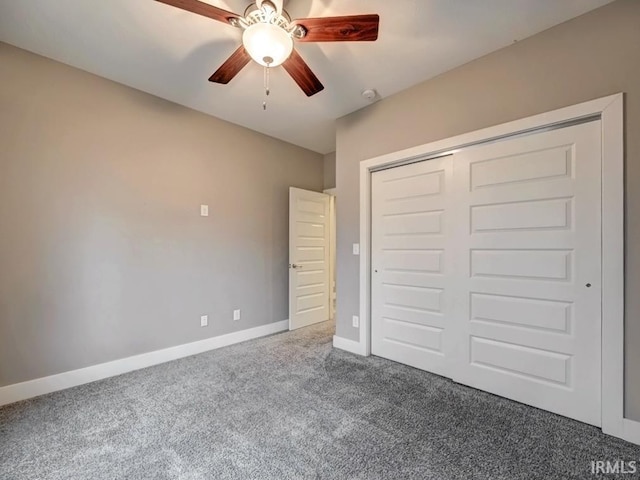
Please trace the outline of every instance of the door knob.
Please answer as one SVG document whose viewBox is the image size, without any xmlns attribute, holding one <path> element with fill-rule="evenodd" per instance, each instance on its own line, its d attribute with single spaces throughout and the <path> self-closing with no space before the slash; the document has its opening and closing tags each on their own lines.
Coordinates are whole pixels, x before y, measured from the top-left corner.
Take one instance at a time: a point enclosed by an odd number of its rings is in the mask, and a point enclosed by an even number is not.
<svg viewBox="0 0 640 480">
<path fill-rule="evenodd" d="M 302 268 L 302 266 L 301 265 L 293 264 L 289 264 L 289 268 L 296 269 Z"/>
</svg>

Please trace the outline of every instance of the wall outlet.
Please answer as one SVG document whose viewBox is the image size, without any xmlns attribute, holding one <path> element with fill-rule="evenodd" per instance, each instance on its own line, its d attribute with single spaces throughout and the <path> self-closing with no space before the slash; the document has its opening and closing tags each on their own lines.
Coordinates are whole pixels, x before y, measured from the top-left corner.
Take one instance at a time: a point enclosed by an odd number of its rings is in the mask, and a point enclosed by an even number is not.
<svg viewBox="0 0 640 480">
<path fill-rule="evenodd" d="M 201 205 L 200 208 L 200 213 L 202 217 L 206 217 L 209 216 L 209 209 L 208 205 Z"/>
<path fill-rule="evenodd" d="M 353 250 L 353 255 L 359 255 L 360 253 L 360 245 L 358 243 L 354 243 L 352 248 Z"/>
<path fill-rule="evenodd" d="M 207 327 L 208 325 L 208 317 L 207 315 L 203 315 L 202 317 L 201 315 L 200 323 L 201 327 Z"/>
<path fill-rule="evenodd" d="M 236 321 L 240 320 L 241 318 L 241 310 L 238 309 L 233 311 L 233 320 Z"/>
<path fill-rule="evenodd" d="M 359 328 L 359 317 L 354 315 L 353 317 L 352 315 L 352 326 L 355 328 Z"/>
</svg>

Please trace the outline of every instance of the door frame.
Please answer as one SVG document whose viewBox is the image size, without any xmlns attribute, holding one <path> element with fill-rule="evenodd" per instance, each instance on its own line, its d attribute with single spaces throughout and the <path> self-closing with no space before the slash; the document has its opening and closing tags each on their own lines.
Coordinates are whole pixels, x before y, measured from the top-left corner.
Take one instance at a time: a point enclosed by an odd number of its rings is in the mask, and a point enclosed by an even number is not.
<svg viewBox="0 0 640 480">
<path fill-rule="evenodd" d="M 336 312 L 334 308 L 337 292 L 335 288 L 336 276 L 336 268 L 337 248 L 336 250 L 337 232 L 336 206 L 337 188 L 331 188 L 329 189 L 324 189 L 323 193 L 327 194 L 331 196 L 330 203 L 330 233 L 329 231 L 330 239 L 330 279 L 329 298 L 330 320 L 335 320 Z"/>
<path fill-rule="evenodd" d="M 360 316 L 361 322 L 358 342 L 354 352 L 367 357 L 371 353 L 371 176 L 374 171 L 450 155 L 463 148 L 497 141 L 514 136 L 534 133 L 541 130 L 556 128 L 591 119 L 601 119 L 602 135 L 602 357 L 601 380 L 602 429 L 605 433 L 640 444 L 640 423 L 624 417 L 624 94 L 620 93 L 565 108 L 388 154 L 360 162 Z"/>
</svg>

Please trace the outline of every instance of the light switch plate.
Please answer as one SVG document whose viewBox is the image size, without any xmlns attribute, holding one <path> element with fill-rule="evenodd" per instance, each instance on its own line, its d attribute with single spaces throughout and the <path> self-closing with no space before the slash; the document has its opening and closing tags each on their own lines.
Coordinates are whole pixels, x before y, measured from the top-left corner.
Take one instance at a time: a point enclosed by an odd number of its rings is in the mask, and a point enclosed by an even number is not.
<svg viewBox="0 0 640 480">
<path fill-rule="evenodd" d="M 233 320 L 236 321 L 240 320 L 241 316 L 241 310 L 237 309 L 238 310 L 234 310 L 233 315 Z"/>
<path fill-rule="evenodd" d="M 200 208 L 200 213 L 202 217 L 206 217 L 209 216 L 209 209 L 208 205 L 201 205 Z"/>
<path fill-rule="evenodd" d="M 202 317 L 201 315 L 201 327 L 207 327 L 208 325 L 208 317 L 207 315 L 203 315 Z"/>
<path fill-rule="evenodd" d="M 352 326 L 355 328 L 359 328 L 359 317 L 354 315 L 353 317 L 352 315 Z"/>
<path fill-rule="evenodd" d="M 360 245 L 356 243 L 354 244 L 353 245 L 353 255 L 359 255 L 360 253 Z"/>
</svg>

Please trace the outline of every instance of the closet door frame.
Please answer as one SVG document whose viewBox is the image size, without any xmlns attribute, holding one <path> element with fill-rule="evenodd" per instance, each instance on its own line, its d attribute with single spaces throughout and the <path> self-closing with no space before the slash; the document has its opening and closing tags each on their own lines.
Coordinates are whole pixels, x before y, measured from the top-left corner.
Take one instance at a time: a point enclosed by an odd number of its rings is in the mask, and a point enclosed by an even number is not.
<svg viewBox="0 0 640 480">
<path fill-rule="evenodd" d="M 358 346 L 354 352 L 367 357 L 371 353 L 371 176 L 374 171 L 419 161 L 423 161 L 452 154 L 463 148 L 497 141 L 519 135 L 526 135 L 600 118 L 602 127 L 602 339 L 602 432 L 640 444 L 640 423 L 624 417 L 624 93 L 614 95 L 549 112 L 370 159 L 360 163 L 360 327 Z"/>
</svg>

